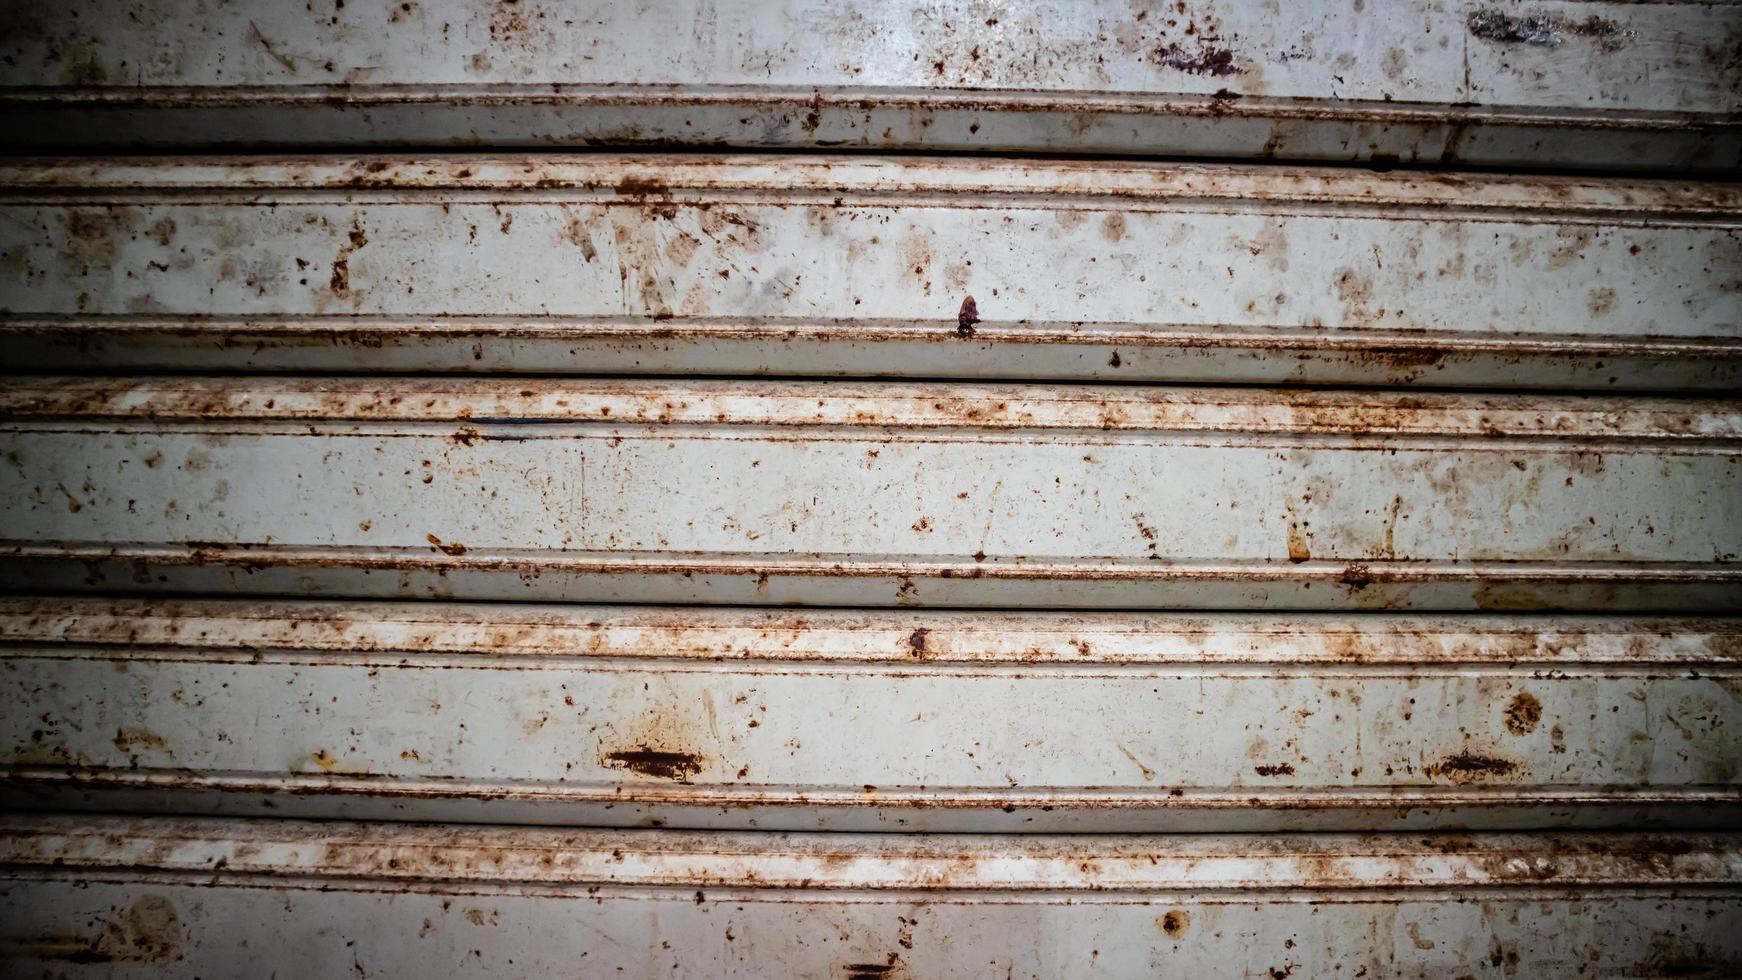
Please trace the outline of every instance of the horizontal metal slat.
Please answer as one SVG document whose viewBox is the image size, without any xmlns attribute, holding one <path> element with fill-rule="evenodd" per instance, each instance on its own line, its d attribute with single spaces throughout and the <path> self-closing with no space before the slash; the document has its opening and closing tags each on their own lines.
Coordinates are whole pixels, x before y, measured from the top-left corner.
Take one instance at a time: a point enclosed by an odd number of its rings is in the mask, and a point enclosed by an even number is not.
<svg viewBox="0 0 1742 980">
<path fill-rule="evenodd" d="M 912 977 L 979 973 L 1051 976 L 1093 970 L 1119 976 L 1149 975 L 1160 967 L 1257 975 L 1453 975 L 1479 962 L 1521 975 L 1725 975 L 1742 965 L 1742 942 L 1729 924 L 1741 911 L 1742 848 L 1734 835 L 1555 835 L 1052 837 L 732 834 L 253 821 L 13 817 L 0 820 L 0 952 L 10 968 L 52 970 L 93 962 L 124 976 L 159 973 L 167 967 L 204 976 L 254 976 L 264 967 L 318 974 L 415 972 L 519 977 L 566 971 L 642 974 Z"/>
<path fill-rule="evenodd" d="M 19 369 L 42 370 L 455 371 L 861 375 L 1109 380 L 1734 390 L 1742 381 L 1742 294 L 1735 289 L 1742 199 L 1733 185 L 1524 177 L 1381 174 L 1135 163 L 599 155 L 590 157 L 304 160 L 37 161 L 0 167 L 0 354 Z"/>
<path fill-rule="evenodd" d="M 1349 5 L 1282 7 L 1202 0 L 1185 9 L 1137 9 L 1107 0 L 985 8 L 970 2 L 857 4 L 812 0 L 771 9 L 752 0 L 690 0 L 662 5 L 659 16 L 597 0 L 517 0 L 489 6 L 357 5 L 312 9 L 255 3 L 211 7 L 191 0 L 85 0 L 5 12 L 0 108 L 9 147 L 66 149 L 214 146 L 454 145 L 577 146 L 656 144 L 1152 154 L 1455 164 L 1727 170 L 1742 160 L 1741 91 L 1731 70 L 1742 22 L 1733 3 L 1565 3 L 1530 11 L 1476 0 L 1389 3 L 1382 12 Z"/>
<path fill-rule="evenodd" d="M 7 528 L 0 567 L 12 587 L 157 589 L 381 596 L 679 602 L 1159 607 L 1734 610 L 1742 580 L 1742 462 L 1734 402 L 1431 394 L 1006 386 L 476 379 L 20 378 L 0 389 L 0 512 Z"/>
<path fill-rule="evenodd" d="M 1742 807 L 1741 619 L 1268 615 L 1133 616 L 344 603 L 0 599 L 1 800 L 12 806 L 595 825 L 935 831 L 1226 831 L 1463 827 L 1733 826 Z"/>
</svg>

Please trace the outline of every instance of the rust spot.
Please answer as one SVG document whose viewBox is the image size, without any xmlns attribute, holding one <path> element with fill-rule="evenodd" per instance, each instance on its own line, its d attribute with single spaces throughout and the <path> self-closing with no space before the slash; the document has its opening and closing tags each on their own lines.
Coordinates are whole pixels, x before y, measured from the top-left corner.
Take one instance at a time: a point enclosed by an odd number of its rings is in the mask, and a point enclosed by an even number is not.
<svg viewBox="0 0 1742 980">
<path fill-rule="evenodd" d="M 624 769 L 648 776 L 686 783 L 703 768 L 703 761 L 700 756 L 690 753 L 654 749 L 644 746 L 639 746 L 633 749 L 608 752 L 603 758 L 604 763 L 612 768 Z"/>
<path fill-rule="evenodd" d="M 349 289 L 349 256 L 367 244 L 368 240 L 358 221 L 354 219 L 348 235 L 348 243 L 341 248 L 333 263 L 329 283 L 331 290 L 336 293 L 347 293 Z"/>
<path fill-rule="evenodd" d="M 1540 701 L 1533 695 L 1528 692 L 1520 692 L 1510 701 L 1505 710 L 1505 726 L 1508 731 L 1516 735 L 1527 735 L 1536 729 L 1541 719 L 1542 709 Z"/>
<path fill-rule="evenodd" d="M 1291 520 L 1287 528 L 1286 541 L 1288 556 L 1291 563 L 1301 563 L 1311 559 L 1310 547 L 1304 530 L 1298 521 Z"/>
<path fill-rule="evenodd" d="M 1172 938 L 1177 939 L 1184 935 L 1190 923 L 1190 914 L 1183 910 L 1175 909 L 1167 912 L 1158 920 L 1160 927 L 1165 934 Z"/>
<path fill-rule="evenodd" d="M 922 627 L 914 630 L 908 638 L 907 642 L 913 651 L 915 656 L 924 656 L 926 652 L 926 638 L 931 630 Z"/>
<path fill-rule="evenodd" d="M 1260 775 L 1268 777 L 1287 776 L 1295 775 L 1296 771 L 1292 765 L 1287 763 L 1271 764 L 1255 766 L 1255 772 Z"/>
<path fill-rule="evenodd" d="M 1209 38 L 1200 39 L 1198 49 L 1194 52 L 1188 52 L 1176 43 L 1156 49 L 1151 55 L 1151 59 L 1158 65 L 1198 75 L 1225 76 L 1239 73 L 1240 69 L 1234 66 L 1234 57 L 1231 50 L 1214 46 Z"/>
<path fill-rule="evenodd" d="M 457 542 L 445 543 L 434 534 L 427 534 L 426 538 L 434 548 L 448 555 L 457 557 L 466 554 L 468 550 L 466 546 Z"/>
<path fill-rule="evenodd" d="M 616 193 L 620 195 L 634 197 L 666 196 L 670 195 L 670 186 L 654 178 L 631 174 L 623 177 L 615 186 Z"/>
<path fill-rule="evenodd" d="M 67 509 L 72 513 L 78 513 L 83 509 L 82 505 L 74 495 L 66 488 L 64 484 L 57 484 L 57 489 L 66 497 L 67 503 Z"/>
<path fill-rule="evenodd" d="M 975 325 L 980 322 L 980 318 L 974 297 L 970 295 L 963 302 L 958 313 L 957 336 L 965 338 L 969 338 L 975 335 Z"/>
<path fill-rule="evenodd" d="M 1366 565 L 1358 563 L 1350 563 L 1339 576 L 1340 582 L 1357 592 L 1363 590 L 1374 582 L 1371 571 Z"/>
<path fill-rule="evenodd" d="M 1517 769 L 1517 764 L 1511 761 L 1495 757 L 1479 755 L 1463 750 L 1424 770 L 1429 776 L 1443 776 L 1454 779 L 1469 779 L 1510 774 Z"/>
<path fill-rule="evenodd" d="M 143 729 L 118 729 L 113 743 L 121 752 L 130 753 L 140 750 L 168 750 L 168 743 L 159 734 Z"/>
</svg>

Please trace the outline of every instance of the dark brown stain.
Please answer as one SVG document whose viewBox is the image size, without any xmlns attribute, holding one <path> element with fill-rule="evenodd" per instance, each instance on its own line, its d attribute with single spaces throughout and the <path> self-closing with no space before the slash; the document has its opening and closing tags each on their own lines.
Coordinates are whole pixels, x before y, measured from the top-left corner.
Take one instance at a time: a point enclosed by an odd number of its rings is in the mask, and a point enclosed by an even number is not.
<svg viewBox="0 0 1742 980">
<path fill-rule="evenodd" d="M 1165 934 L 1172 938 L 1177 939 L 1184 935 L 1189 925 L 1191 915 L 1183 910 L 1170 910 L 1161 917 L 1160 924 Z"/>
<path fill-rule="evenodd" d="M 333 263 L 329 284 L 332 291 L 340 294 L 349 292 L 349 257 L 368 243 L 366 235 L 357 221 L 353 220 L 352 226 L 348 234 L 348 243 L 341 248 Z"/>
<path fill-rule="evenodd" d="M 1292 765 L 1287 763 L 1272 764 L 1255 766 L 1255 772 L 1260 775 L 1268 777 L 1287 776 L 1295 775 L 1296 771 Z"/>
<path fill-rule="evenodd" d="M 1510 733 L 1517 735 L 1527 735 L 1536 729 L 1541 719 L 1542 709 L 1540 701 L 1533 695 L 1528 692 L 1520 692 L 1510 702 L 1504 712 L 1505 726 Z"/>
<path fill-rule="evenodd" d="M 700 756 L 691 753 L 653 749 L 645 746 L 639 746 L 633 749 L 608 752 L 603 758 L 605 764 L 613 768 L 625 769 L 644 775 L 687 784 L 703 767 L 703 761 Z"/>
<path fill-rule="evenodd" d="M 913 630 L 907 641 L 915 656 L 924 656 L 926 652 L 926 642 L 930 629 L 921 627 Z"/>
<path fill-rule="evenodd" d="M 1373 583 L 1374 579 L 1370 569 L 1365 565 L 1357 563 L 1350 563 L 1339 576 L 1339 581 L 1355 592 L 1361 591 Z"/>
<path fill-rule="evenodd" d="M 974 297 L 970 295 L 963 302 L 958 313 L 957 336 L 970 339 L 975 333 L 975 325 L 980 322 L 980 318 Z"/>
<path fill-rule="evenodd" d="M 1234 54 L 1230 49 L 1215 47 L 1205 39 L 1200 41 L 1197 52 L 1188 52 L 1176 43 L 1156 49 L 1151 55 L 1151 60 L 1159 65 L 1193 74 L 1222 77 L 1239 73 L 1240 69 L 1234 66 Z"/>
<path fill-rule="evenodd" d="M 1518 769 L 1517 763 L 1496 757 L 1479 755 L 1463 750 L 1434 765 L 1426 767 L 1423 771 L 1430 775 L 1444 776 L 1455 779 L 1505 775 Z"/>
<path fill-rule="evenodd" d="M 653 178 L 630 174 L 620 179 L 615 186 L 616 193 L 623 196 L 638 197 L 669 196 L 671 189 L 666 183 Z"/>
</svg>

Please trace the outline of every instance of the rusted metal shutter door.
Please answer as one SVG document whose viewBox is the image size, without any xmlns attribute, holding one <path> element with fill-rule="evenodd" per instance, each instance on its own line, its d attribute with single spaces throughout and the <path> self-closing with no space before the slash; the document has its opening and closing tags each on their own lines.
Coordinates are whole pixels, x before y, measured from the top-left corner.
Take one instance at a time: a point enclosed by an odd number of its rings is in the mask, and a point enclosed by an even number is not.
<svg viewBox="0 0 1742 980">
<path fill-rule="evenodd" d="M 1571 2 L 1538 7 L 1485 0 L 1300 6 L 1223 0 L 1135 5 L 1117 0 L 1054 0 L 1018 5 L 961 0 L 857 4 L 842 0 L 798 0 L 771 8 L 754 0 L 679 0 L 648 8 L 593 0 L 495 0 L 489 4 L 317 2 L 311 6 L 164 0 L 69 0 L 52 8 L 7 10 L 0 110 L 7 145 L 34 150 L 376 146 L 670 146 L 835 147 L 1301 159 L 1415 164 L 1728 171 L 1742 161 L 1735 63 L 1742 27 L 1730 4 L 1702 2 Z"/>
<path fill-rule="evenodd" d="M 1 13 L 0 144 L 65 157 L 0 159 L 0 822 L 0 971 L 9 975 L 946 976 L 1723 976 L 1742 973 L 1742 292 L 1738 8 L 1708 3 L 1255 5 L 683 3 L 663 7 L 529 0 L 475 6 L 88 1 Z"/>
</svg>

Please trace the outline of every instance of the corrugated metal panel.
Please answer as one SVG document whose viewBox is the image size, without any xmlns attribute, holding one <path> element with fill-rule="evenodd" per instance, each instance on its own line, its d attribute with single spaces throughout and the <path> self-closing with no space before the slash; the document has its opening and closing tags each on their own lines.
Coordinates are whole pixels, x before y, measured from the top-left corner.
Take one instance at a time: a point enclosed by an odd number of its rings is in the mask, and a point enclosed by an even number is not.
<svg viewBox="0 0 1742 980">
<path fill-rule="evenodd" d="M 893 375 L 1131 381 L 1480 385 L 1734 391 L 1742 381 L 1742 193 L 1736 185 L 1111 163 L 789 158 L 602 156 L 331 161 L 151 160 L 0 165 L 0 357 L 28 370 L 150 369 Z"/>
<path fill-rule="evenodd" d="M 612 601 L 1150 607 L 1734 610 L 1742 591 L 1742 410 L 1735 401 L 1087 387 L 404 378 L 107 378 L 13 379 L 0 392 L 0 510 L 6 529 L 0 569 L 12 587 Z"/>
<path fill-rule="evenodd" d="M 1733 69 L 1742 46 L 1742 16 L 1731 2 L 1563 2 L 1529 5 L 1472 0 L 1296 5 L 1204 0 L 1167 6 L 1102 2 L 897 2 L 694 0 L 656 5 L 567 0 L 499 0 L 486 4 L 203 3 L 198 0 L 75 0 L 42 8 L 13 4 L 5 12 L 0 111 L 11 147 L 124 149 L 206 146 L 701 144 L 1160 154 L 1584 167 L 1729 169 L 1742 160 L 1742 78 Z"/>
<path fill-rule="evenodd" d="M 1742 3 L 1414 0 L 1378 5 L 925 2 L 493 0 L 489 5 L 80 0 L 0 11 L 0 149 L 51 152 L 247 149 L 253 156 L 0 160 L 0 366 L 0 522 L 0 588 L 0 655 L 0 835 L 0 973 L 935 976 L 994 975 L 1677 976 L 1742 974 L 1742 835 L 1701 833 L 1742 824 L 1742 222 Z M 1060 154 L 1049 159 L 817 155 L 828 147 Z M 1376 170 L 1158 163 L 1193 156 L 1367 163 Z M 504 155 L 503 147 L 661 149 L 660 154 Z M 809 155 L 672 154 L 675 146 L 810 149 Z M 1390 166 L 1526 166 L 1533 174 L 1398 172 Z M 1631 170 L 1628 178 L 1543 177 L 1545 168 Z M 1651 173 L 1720 174 L 1726 183 L 1642 179 Z"/>
<path fill-rule="evenodd" d="M 1218 837 L 948 837 L 585 831 L 258 821 L 92 819 L 0 822 L 0 953 L 10 970 L 51 973 L 90 963 L 115 975 L 257 976 L 268 965 L 305 975 L 412 976 L 784 976 L 878 978 L 949 976 L 1396 976 L 1643 977 L 1732 976 L 1742 969 L 1742 840 L 1736 836 L 1524 835 Z"/>
<path fill-rule="evenodd" d="M 1176 616 L 840 612 L 475 605 L 0 599 L 1 800 L 14 804 L 333 817 L 768 829 L 1173 831 L 1456 827 L 1737 826 L 1742 809 L 1741 620 L 1636 620 L 1610 617 Z"/>
</svg>

